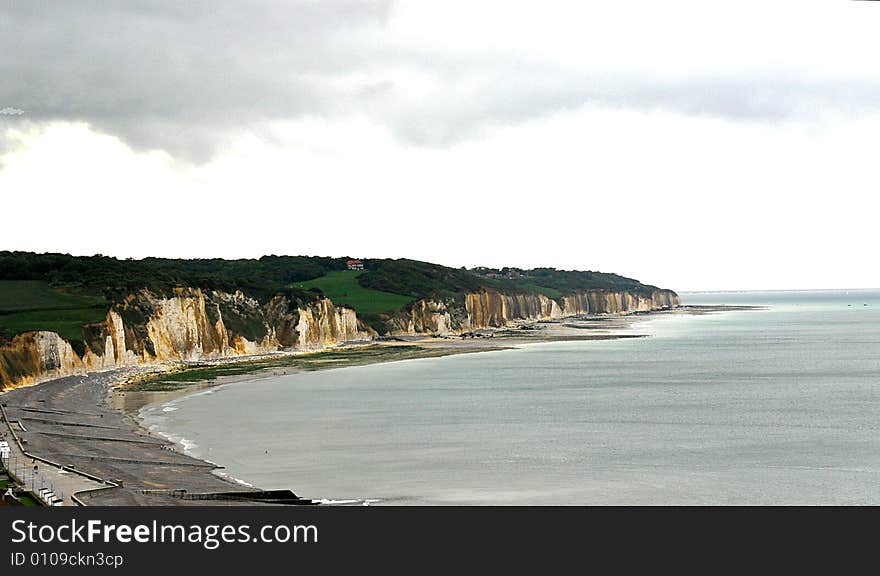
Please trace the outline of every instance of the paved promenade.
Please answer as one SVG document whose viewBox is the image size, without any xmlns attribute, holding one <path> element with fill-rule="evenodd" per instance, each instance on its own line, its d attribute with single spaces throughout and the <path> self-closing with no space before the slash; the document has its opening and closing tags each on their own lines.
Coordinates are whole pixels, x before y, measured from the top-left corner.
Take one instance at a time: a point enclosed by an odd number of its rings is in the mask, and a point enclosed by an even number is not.
<svg viewBox="0 0 880 576">
<path fill-rule="evenodd" d="M 216 466 L 174 451 L 166 440 L 149 435 L 131 418 L 107 405 L 107 389 L 119 376 L 119 372 L 106 372 L 83 376 L 68 377 L 10 391 L 0 396 L 8 421 L 0 424 L 12 449 L 11 465 L 27 477 L 22 480 L 39 488 L 39 484 L 48 483 L 64 494 L 64 504 L 73 504 L 73 493 L 86 505 L 160 505 L 211 504 L 211 502 L 194 502 L 172 497 L 168 492 L 184 490 L 191 493 L 240 491 L 245 488 L 226 481 L 212 473 Z M 22 440 L 25 451 L 60 465 L 64 468 L 37 461 L 37 476 L 32 479 L 34 462 L 22 454 L 11 437 L 13 432 Z M 92 475 L 93 479 L 71 472 L 71 468 Z M 120 486 L 113 488 L 108 481 Z"/>
<path fill-rule="evenodd" d="M 18 427 L 18 422 L 6 422 L 5 417 L 2 426 L 2 433 L 10 448 L 9 456 L 3 458 L 4 465 L 15 479 L 40 497 L 46 504 L 66 506 L 76 505 L 72 495 L 78 492 L 103 488 L 107 485 L 97 481 L 75 473 L 60 466 L 55 465 L 30 457 L 23 453 L 13 435 L 14 434 L 21 438 L 22 431 Z"/>
</svg>

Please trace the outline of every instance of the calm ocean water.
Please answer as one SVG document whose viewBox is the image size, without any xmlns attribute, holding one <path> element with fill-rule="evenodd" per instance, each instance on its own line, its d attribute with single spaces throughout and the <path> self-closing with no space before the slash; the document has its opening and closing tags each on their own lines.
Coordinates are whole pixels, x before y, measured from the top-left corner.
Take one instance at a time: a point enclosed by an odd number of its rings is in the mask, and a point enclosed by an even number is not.
<svg viewBox="0 0 880 576">
<path fill-rule="evenodd" d="M 617 341 L 532 344 L 513 350 L 306 373 L 223 386 L 142 410 L 146 424 L 187 446 L 190 454 L 222 464 L 230 475 L 263 488 L 290 488 L 303 497 L 334 500 L 363 499 L 400 504 L 880 504 L 880 291 L 683 294 L 684 304 L 762 304 L 767 310 L 726 312 L 704 316 L 664 315 L 638 324 L 636 330 L 652 337 Z"/>
</svg>

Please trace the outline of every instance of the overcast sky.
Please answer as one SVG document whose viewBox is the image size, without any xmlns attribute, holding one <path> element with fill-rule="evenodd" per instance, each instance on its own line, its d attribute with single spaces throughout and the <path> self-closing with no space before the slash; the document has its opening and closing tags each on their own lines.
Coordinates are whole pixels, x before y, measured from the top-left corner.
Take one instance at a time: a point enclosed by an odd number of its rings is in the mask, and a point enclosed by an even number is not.
<svg viewBox="0 0 880 576">
<path fill-rule="evenodd" d="M 139 256 L 255 258 L 266 253 L 415 258 L 455 266 L 548 266 L 616 272 L 676 290 L 878 287 L 878 146 L 880 126 L 880 6 L 867 2 L 646 3 L 524 2 L 187 1 L 127 2 L 11 0 L 0 4 L 0 249 Z"/>
</svg>

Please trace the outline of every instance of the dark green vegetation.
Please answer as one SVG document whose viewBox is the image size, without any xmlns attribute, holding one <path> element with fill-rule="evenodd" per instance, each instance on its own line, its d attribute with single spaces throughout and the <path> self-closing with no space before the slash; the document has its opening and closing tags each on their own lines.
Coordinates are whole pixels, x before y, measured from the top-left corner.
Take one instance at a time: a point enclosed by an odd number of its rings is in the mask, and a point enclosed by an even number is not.
<svg viewBox="0 0 880 576">
<path fill-rule="evenodd" d="M 614 274 L 588 271 L 566 271 L 553 268 L 542 268 L 527 270 L 512 268 L 495 269 L 479 268 L 470 270 L 450 268 L 430 263 L 401 259 L 397 260 L 366 260 L 367 271 L 358 279 L 362 286 L 387 292 L 410 295 L 419 298 L 438 298 L 453 297 L 461 294 L 493 290 L 508 293 L 542 293 L 552 298 L 587 290 L 622 290 L 649 293 L 656 287 L 641 284 L 639 281 Z"/>
<path fill-rule="evenodd" d="M 329 271 L 345 269 L 345 258 L 265 256 L 257 260 L 194 259 L 190 260 L 151 258 L 139 260 L 121 260 L 101 255 L 78 257 L 62 254 L 42 254 L 0 251 L 0 280 L 43 280 L 54 286 L 105 297 L 111 300 L 145 288 L 159 294 L 167 293 L 177 287 L 195 287 L 228 291 L 240 290 L 262 301 L 287 290 L 292 283 L 319 277 Z"/>
<path fill-rule="evenodd" d="M 209 363 L 188 365 L 180 370 L 156 375 L 151 375 L 133 384 L 126 386 L 126 390 L 139 391 L 171 391 L 186 387 L 194 383 L 213 380 L 219 377 L 232 376 L 266 371 L 275 368 L 284 368 L 293 366 L 293 359 L 288 356 L 281 356 L 274 358 L 270 358 L 214 364 Z"/>
<path fill-rule="evenodd" d="M 258 259 L 201 259 L 187 260 L 152 258 L 137 260 L 120 260 L 106 256 L 76 257 L 64 254 L 39 254 L 23 252 L 0 252 L 0 339 L 22 331 L 43 329 L 59 332 L 74 343 L 81 341 L 81 324 L 102 320 L 110 305 L 141 289 L 148 289 L 157 294 L 170 294 L 175 288 L 188 287 L 231 292 L 238 290 L 263 302 L 280 293 L 296 301 L 310 301 L 324 294 L 340 304 L 352 307 L 370 324 L 381 326 L 379 317 L 420 298 L 459 299 L 466 293 L 494 290 L 507 293 L 540 293 L 555 299 L 583 290 L 620 290 L 647 293 L 655 288 L 615 274 L 587 271 L 566 271 L 547 268 L 528 270 L 514 268 L 466 270 L 406 259 L 385 259 L 365 260 L 365 272 L 345 271 L 347 257 L 264 256 Z M 240 327 L 230 327 L 248 338 L 249 332 Z M 229 322 L 236 322 L 234 315 L 229 314 Z"/>
<path fill-rule="evenodd" d="M 31 331 L 51 331 L 57 333 L 69 341 L 82 341 L 82 326 L 89 323 L 100 322 L 107 316 L 107 308 L 86 308 L 84 309 L 33 311 L 4 315 L 0 315 L 0 332 L 8 337 L 15 334 Z"/>
<path fill-rule="evenodd" d="M 296 301 L 309 301 L 319 297 L 319 292 L 301 290 L 293 287 L 293 283 L 318 277 L 328 272 L 345 268 L 345 258 L 266 256 L 257 260 L 234 260 L 212 259 L 185 260 L 150 258 L 139 260 L 120 260 L 105 256 L 77 257 L 64 254 L 42 254 L 0 251 L 0 340 L 21 332 L 36 330 L 56 331 L 70 341 L 78 352 L 82 351 L 82 325 L 103 320 L 110 306 L 142 288 L 158 294 L 170 295 L 175 288 L 190 287 L 231 292 L 239 290 L 264 302 L 279 293 L 286 294 Z M 249 326 L 230 326 L 246 337 L 252 335 Z M 141 326 L 146 319 L 123 317 L 134 326 Z M 226 320 L 233 324 L 239 319 L 231 313 Z M 126 310 L 125 315 L 137 314 L 137 310 Z"/>
<path fill-rule="evenodd" d="M 360 284 L 371 289 L 423 298 L 440 298 L 470 292 L 478 292 L 486 288 L 496 288 L 501 286 L 496 282 L 484 279 L 466 270 L 456 269 L 420 261 L 401 259 L 397 260 L 365 260 L 366 270 L 359 280 Z"/>
<path fill-rule="evenodd" d="M 28 493 L 21 493 L 16 496 L 20 504 L 26 507 L 37 507 L 41 505 L 35 498 Z M 0 494 L 5 493 L 8 486 L 15 484 L 8 480 L 0 480 Z M 6 503 L 9 505 L 14 505 L 14 503 Z"/>
<path fill-rule="evenodd" d="M 0 252 L 0 280 L 43 280 L 55 287 L 78 290 L 81 294 L 101 295 L 107 298 L 145 288 L 164 293 L 176 287 L 195 287 L 228 291 L 240 290 L 261 300 L 265 300 L 298 284 L 324 276 L 331 272 L 344 271 L 347 257 L 265 256 L 258 259 L 229 260 L 219 259 L 196 259 L 192 260 L 149 258 L 141 260 L 119 260 L 105 256 L 77 257 L 61 254 L 40 254 L 21 252 Z M 416 298 L 445 296 L 488 289 L 525 292 L 545 291 L 565 294 L 587 289 L 621 289 L 638 291 L 653 288 L 619 275 L 592 271 L 567 271 L 545 268 L 526 270 L 514 268 L 464 270 L 407 259 L 375 259 L 364 261 L 366 269 L 357 279 L 360 286 L 374 290 Z"/>
<path fill-rule="evenodd" d="M 323 276 L 295 285 L 306 290 L 317 288 L 335 303 L 355 309 L 360 314 L 369 315 L 395 311 L 413 301 L 414 297 L 367 288 L 361 285 L 357 279 L 366 272 L 344 270 L 329 272 Z"/>
<path fill-rule="evenodd" d="M 470 271 L 487 280 L 495 281 L 504 289 L 543 293 L 552 299 L 586 290 L 602 290 L 625 291 L 647 294 L 658 288 L 654 286 L 643 284 L 637 280 L 610 273 L 591 271 L 578 271 L 558 270 L 554 268 L 537 268 L 528 270 L 516 268 L 493 269 L 481 267 Z"/>
<path fill-rule="evenodd" d="M 426 348 L 414 345 L 380 346 L 369 346 L 326 351 L 296 356 L 280 355 L 274 358 L 226 362 L 218 364 L 199 364 L 187 366 L 179 371 L 154 375 L 125 387 L 126 391 L 140 391 L 161 392 L 178 390 L 193 384 L 223 377 L 271 371 L 273 369 L 293 369 L 311 371 L 392 361 L 443 356 L 489 350 L 494 348 L 469 349 L 465 348 Z"/>
<path fill-rule="evenodd" d="M 39 310 L 88 308 L 105 306 L 106 302 L 104 298 L 91 295 L 85 295 L 66 292 L 54 288 L 44 281 L 30 280 L 7 280 L 0 282 L 0 313 Z"/>
<path fill-rule="evenodd" d="M 7 338 L 22 332 L 43 330 L 56 332 L 75 344 L 82 341 L 82 324 L 103 321 L 110 304 L 100 295 L 85 294 L 54 288 L 44 281 L 36 280 L 0 280 L 0 339 Z"/>
<path fill-rule="evenodd" d="M 23 493 L 18 496 L 19 502 L 25 507 L 39 507 L 43 505 L 36 500 L 37 499 L 29 494 L 31 493 Z"/>
</svg>

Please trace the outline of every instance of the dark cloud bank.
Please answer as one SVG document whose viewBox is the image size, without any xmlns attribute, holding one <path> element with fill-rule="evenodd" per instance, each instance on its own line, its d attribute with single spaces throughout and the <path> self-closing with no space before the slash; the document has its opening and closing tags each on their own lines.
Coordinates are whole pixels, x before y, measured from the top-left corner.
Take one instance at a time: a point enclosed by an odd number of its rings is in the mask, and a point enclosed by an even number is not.
<svg viewBox="0 0 880 576">
<path fill-rule="evenodd" d="M 484 126 L 514 123 L 586 104 L 646 110 L 657 109 L 742 120 L 777 121 L 830 108 L 857 112 L 878 107 L 880 87 L 875 80 L 825 80 L 770 70 L 668 78 L 643 73 L 558 69 L 548 62 L 526 62 L 503 55 L 407 50 L 387 34 L 385 27 L 392 5 L 384 1 L 217 2 L 211 1 L 107 2 L 87 1 L 37 2 L 12 0 L 0 6 L 0 106 L 24 110 L 25 114 L 0 116 L 1 124 L 63 120 L 84 121 L 141 149 L 161 149 L 194 161 L 206 160 L 226 135 L 243 130 L 259 131 L 267 122 L 316 115 L 330 118 L 362 113 L 389 127 L 399 140 L 419 145 L 443 146 L 472 136 Z M 409 69 L 433 78 L 435 89 L 416 98 L 387 71 Z"/>
</svg>

